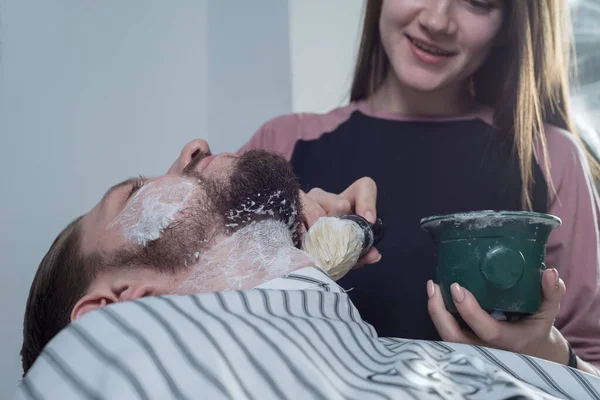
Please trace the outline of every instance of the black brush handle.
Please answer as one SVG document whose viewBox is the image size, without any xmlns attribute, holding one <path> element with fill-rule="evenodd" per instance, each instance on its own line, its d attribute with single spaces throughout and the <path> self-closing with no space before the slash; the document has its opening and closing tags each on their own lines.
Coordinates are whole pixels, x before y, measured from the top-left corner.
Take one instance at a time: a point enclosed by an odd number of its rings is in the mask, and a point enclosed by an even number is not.
<svg viewBox="0 0 600 400">
<path fill-rule="evenodd" d="M 364 233 L 363 251 L 362 253 L 363 255 L 370 250 L 370 248 L 380 243 L 384 236 L 385 229 L 382 217 L 378 215 L 375 223 L 372 226 L 364 217 L 354 214 L 348 214 L 340 217 L 340 219 L 352 221 L 356 223 L 361 229 Z"/>
<path fill-rule="evenodd" d="M 374 240 L 372 246 L 374 247 L 378 245 L 383 239 L 385 234 L 385 228 L 383 218 L 381 215 L 377 214 L 376 222 L 374 223 L 372 227 Z"/>
</svg>

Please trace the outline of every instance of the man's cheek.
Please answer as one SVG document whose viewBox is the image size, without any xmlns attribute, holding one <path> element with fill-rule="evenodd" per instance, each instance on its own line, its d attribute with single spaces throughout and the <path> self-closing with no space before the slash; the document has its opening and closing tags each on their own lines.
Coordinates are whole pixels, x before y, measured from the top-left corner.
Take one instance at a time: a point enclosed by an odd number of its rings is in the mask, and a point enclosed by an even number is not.
<svg viewBox="0 0 600 400">
<path fill-rule="evenodd" d="M 115 220 L 109 224 L 108 229 L 118 227 L 123 237 L 128 243 L 146 246 L 150 242 L 159 238 L 164 231 L 168 228 L 188 202 L 196 186 L 189 181 L 180 179 L 178 182 L 167 185 L 161 184 L 161 182 L 152 182 L 141 188 L 134 196 Z"/>
</svg>

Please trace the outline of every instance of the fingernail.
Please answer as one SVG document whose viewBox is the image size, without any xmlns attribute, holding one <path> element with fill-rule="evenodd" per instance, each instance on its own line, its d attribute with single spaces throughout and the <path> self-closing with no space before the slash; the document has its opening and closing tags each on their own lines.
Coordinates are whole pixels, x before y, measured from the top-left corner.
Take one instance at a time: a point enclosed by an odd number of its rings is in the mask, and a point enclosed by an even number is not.
<svg viewBox="0 0 600 400">
<path fill-rule="evenodd" d="M 372 211 L 366 211 L 365 213 L 365 217 L 367 220 L 369 222 L 373 224 L 375 223 L 375 219 L 374 214 Z"/>
<path fill-rule="evenodd" d="M 451 285 L 451 292 L 454 300 L 459 303 L 463 301 L 465 297 L 465 293 L 464 291 L 458 283 L 455 283 Z"/>
<path fill-rule="evenodd" d="M 427 283 L 427 290 L 428 298 L 432 298 L 434 296 L 435 292 L 435 287 L 432 280 L 429 280 Z"/>
<path fill-rule="evenodd" d="M 558 289 L 559 287 L 559 275 L 557 269 L 553 268 L 549 269 L 550 273 L 553 275 L 554 285 L 554 289 Z"/>
</svg>

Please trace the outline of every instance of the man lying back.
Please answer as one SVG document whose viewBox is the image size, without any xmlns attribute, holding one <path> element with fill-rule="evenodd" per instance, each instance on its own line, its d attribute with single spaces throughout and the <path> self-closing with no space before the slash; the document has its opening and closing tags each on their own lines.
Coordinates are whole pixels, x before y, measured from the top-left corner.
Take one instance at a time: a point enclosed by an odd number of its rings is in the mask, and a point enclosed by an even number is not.
<svg viewBox="0 0 600 400">
<path fill-rule="evenodd" d="M 493 350 L 470 346 L 378 337 L 373 327 L 363 321 L 347 294 L 321 270 L 314 268 L 311 257 L 299 249 L 302 226 L 299 186 L 289 164 L 282 157 L 265 151 L 250 151 L 240 155 L 210 155 L 206 142 L 196 141 L 187 145 L 167 175 L 152 179 L 138 178 L 113 186 L 90 212 L 72 222 L 56 239 L 38 269 L 31 288 L 24 320 L 23 367 L 26 375 L 17 392 L 16 399 L 108 398 L 113 399 L 148 398 L 328 399 L 333 398 L 461 398 L 482 399 L 567 397 L 592 399 L 600 389 L 600 380 L 569 370 L 560 365 Z"/>
<path fill-rule="evenodd" d="M 23 367 L 26 373 L 49 340 L 68 324 L 85 313 L 110 304 L 146 296 L 154 296 L 172 293 L 183 294 L 234 289 L 246 289 L 311 263 L 310 256 L 294 247 L 300 242 L 301 215 L 298 184 L 289 164 L 283 158 L 265 151 L 249 151 L 239 157 L 230 154 L 210 155 L 206 142 L 195 141 L 188 144 L 167 174 L 153 179 L 129 179 L 111 188 L 91 211 L 71 223 L 60 233 L 43 259 L 33 280 L 25 312 L 22 353 Z M 254 222 L 266 220 L 281 222 L 248 229 Z"/>
</svg>

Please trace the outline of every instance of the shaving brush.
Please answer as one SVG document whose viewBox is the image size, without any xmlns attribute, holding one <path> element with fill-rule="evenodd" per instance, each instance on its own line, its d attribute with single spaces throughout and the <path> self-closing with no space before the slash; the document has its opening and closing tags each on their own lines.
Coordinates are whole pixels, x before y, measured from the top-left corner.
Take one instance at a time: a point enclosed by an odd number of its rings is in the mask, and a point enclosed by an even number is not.
<svg viewBox="0 0 600 400">
<path fill-rule="evenodd" d="M 382 240 L 384 233 L 383 219 L 378 215 L 376 222 L 372 225 L 364 218 L 358 215 L 351 214 L 340 217 L 322 217 L 307 231 L 303 243 L 303 250 L 310 254 L 315 261 L 316 266 L 324 270 L 332 279 L 337 280 L 341 278 L 355 266 L 359 258 L 363 256 L 374 246 Z"/>
</svg>

